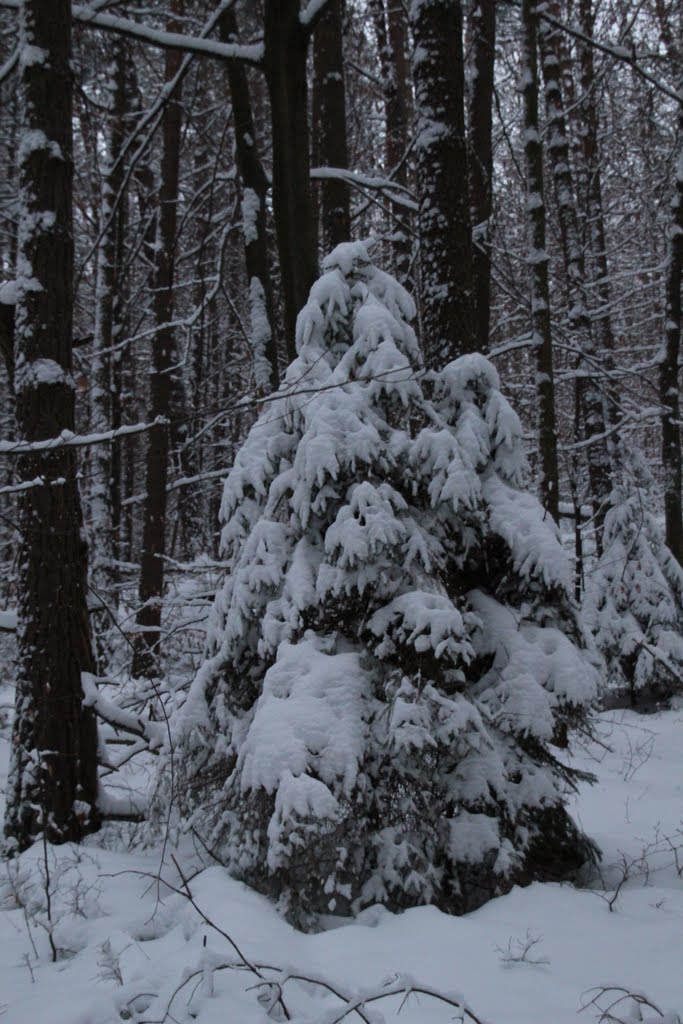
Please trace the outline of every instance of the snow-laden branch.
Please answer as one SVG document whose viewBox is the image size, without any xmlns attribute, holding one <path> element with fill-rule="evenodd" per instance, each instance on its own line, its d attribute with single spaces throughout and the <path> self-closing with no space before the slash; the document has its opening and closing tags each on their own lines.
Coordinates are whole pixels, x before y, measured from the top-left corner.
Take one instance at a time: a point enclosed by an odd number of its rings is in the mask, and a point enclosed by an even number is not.
<svg viewBox="0 0 683 1024">
<path fill-rule="evenodd" d="M 0 68 L 0 85 L 11 74 L 18 65 L 19 49 L 17 48 L 10 56 Z"/>
<path fill-rule="evenodd" d="M 661 418 L 661 407 L 647 407 L 640 411 L 625 414 L 618 423 L 612 427 L 581 441 L 558 446 L 558 451 L 569 452 L 585 449 L 616 434 L 621 434 L 627 425 L 641 423 Z"/>
<path fill-rule="evenodd" d="M 48 486 L 63 486 L 66 482 L 66 478 L 62 477 L 52 479 L 48 479 L 43 476 L 38 476 L 31 480 L 24 481 L 16 485 L 9 485 L 0 487 L 0 495 L 19 493 L 39 487 Z"/>
<path fill-rule="evenodd" d="M 257 66 L 263 61 L 263 44 L 227 44 L 212 40 L 157 29 L 125 17 L 103 13 L 93 13 L 91 9 L 80 5 L 74 5 L 72 9 L 75 20 L 94 27 L 120 33 L 140 40 L 162 49 L 174 49 L 225 60 L 236 59 Z"/>
<path fill-rule="evenodd" d="M 311 179 L 318 180 L 336 180 L 360 188 L 365 188 L 384 191 L 394 204 L 414 212 L 418 212 L 418 205 L 408 188 L 393 181 L 389 178 L 375 177 L 346 169 L 325 166 L 311 169 L 310 174 Z"/>
<path fill-rule="evenodd" d="M 147 814 L 147 804 L 140 799 L 138 795 L 132 792 L 125 795 L 115 793 L 101 786 L 97 801 L 97 807 L 103 819 L 109 821 L 143 822 Z"/>
<path fill-rule="evenodd" d="M 262 44 L 230 44 L 217 41 L 155 28 L 132 19 L 95 10 L 90 6 L 74 4 L 71 9 L 74 20 L 85 25 L 107 31 L 114 31 L 161 49 L 174 49 L 220 60 L 239 60 L 252 65 L 260 65 L 263 59 L 264 51 Z M 0 0 L 0 7 L 18 10 L 20 6 L 20 0 Z"/>
<path fill-rule="evenodd" d="M 218 469 L 204 472 L 186 477 L 181 477 L 168 484 L 167 489 L 169 492 L 209 480 L 216 479 L 223 480 L 228 474 L 232 467 L 225 467 Z"/>
<path fill-rule="evenodd" d="M 116 729 L 137 737 L 145 742 L 146 747 L 150 752 L 157 753 L 163 744 L 165 737 L 165 730 L 163 724 L 159 722 L 154 722 L 125 710 L 103 696 L 98 689 L 96 679 L 91 673 L 83 672 L 81 677 L 84 696 L 83 706 L 92 708 L 100 719 Z"/>
<path fill-rule="evenodd" d="M 0 455 L 14 455 L 18 456 L 67 447 L 83 447 L 95 444 L 112 442 L 120 437 L 142 433 L 167 424 L 167 419 L 158 416 L 152 423 L 142 423 L 127 425 L 107 431 L 87 434 L 79 434 L 66 430 L 56 437 L 35 441 L 22 441 L 0 440 Z M 28 481 L 12 490 L 20 490 L 39 485 L 41 481 Z"/>
<path fill-rule="evenodd" d="M 311 31 L 314 29 L 316 24 L 323 15 L 332 0 L 309 0 L 305 7 L 301 12 L 299 16 L 300 23 Z"/>
</svg>

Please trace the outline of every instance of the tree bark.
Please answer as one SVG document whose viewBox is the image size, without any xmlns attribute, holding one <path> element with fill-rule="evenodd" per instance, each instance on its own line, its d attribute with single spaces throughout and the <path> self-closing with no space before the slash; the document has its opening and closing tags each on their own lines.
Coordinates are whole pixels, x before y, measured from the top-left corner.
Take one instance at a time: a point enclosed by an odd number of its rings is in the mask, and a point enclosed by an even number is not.
<svg viewBox="0 0 683 1024">
<path fill-rule="evenodd" d="M 300 22 L 298 0 L 266 0 L 264 24 L 264 66 L 270 102 L 273 155 L 272 193 L 284 304 L 285 331 L 287 355 L 290 360 L 296 356 L 295 339 L 296 317 L 307 300 L 309 292 L 317 276 L 316 247 L 310 177 L 307 71 L 307 59 L 310 28 Z"/>
<path fill-rule="evenodd" d="M 492 110 L 494 83 L 496 20 L 495 0 L 472 0 L 471 8 L 472 60 L 472 81 L 469 112 L 470 164 L 470 191 L 473 227 L 473 266 L 478 349 L 487 352 L 489 343 L 491 287 L 491 234 L 493 159 L 492 138 Z"/>
<path fill-rule="evenodd" d="M 552 339 L 551 332 L 543 173 L 543 154 L 539 124 L 538 95 L 537 24 L 534 0 L 522 0 L 524 142 L 527 184 L 527 210 L 530 251 L 528 261 L 531 277 L 531 313 L 532 341 L 536 356 L 536 384 L 538 400 L 538 429 L 540 464 L 540 484 L 542 503 L 547 512 L 557 521 L 559 517 L 559 484 Z"/>
<path fill-rule="evenodd" d="M 279 378 L 272 286 L 269 268 L 266 226 L 266 200 L 269 183 L 259 155 L 249 85 L 244 64 L 238 61 L 228 61 L 226 67 L 233 109 L 235 140 L 235 157 L 241 185 L 246 269 L 249 284 L 252 336 L 257 391 L 277 390 Z M 222 13 L 219 26 L 221 40 L 227 42 L 236 41 L 238 33 L 234 9 L 230 8 Z M 265 359 L 267 373 L 259 372 L 259 359 Z"/>
<path fill-rule="evenodd" d="M 157 327 L 152 346 L 152 368 L 150 380 L 150 419 L 168 418 L 171 410 L 173 384 L 171 374 L 175 344 L 174 330 L 169 325 L 173 318 L 174 301 L 173 293 L 182 117 L 181 88 L 179 84 L 166 105 L 162 119 L 162 147 L 154 281 L 154 316 Z M 158 662 L 166 541 L 167 493 L 170 430 L 168 424 L 159 424 L 149 432 L 146 469 L 146 492 L 139 592 L 140 607 L 136 619 L 137 630 L 133 675 L 148 675 L 158 672 Z M 180 52 L 168 50 L 165 59 L 165 82 L 170 82 L 178 72 L 181 61 Z M 179 31 L 179 23 L 172 18 L 168 24 L 168 31 Z M 180 0 L 176 0 L 172 13 L 179 14 Z"/>
<path fill-rule="evenodd" d="M 343 16 L 344 0 L 333 0 L 318 23 L 314 34 L 313 51 L 314 82 L 313 87 L 313 122 L 315 137 L 316 158 L 320 165 L 335 168 L 347 168 L 346 110 L 343 51 Z M 320 185 L 320 243 L 324 255 L 337 245 L 350 240 L 351 224 L 348 186 L 343 181 L 323 179 Z"/>
<path fill-rule="evenodd" d="M 9 393 L 13 396 L 14 386 L 14 324 L 15 310 L 14 301 L 10 304 L 0 301 L 0 349 L 5 367 Z"/>
<path fill-rule="evenodd" d="M 108 68 L 108 104 L 111 116 L 101 175 L 100 230 L 96 277 L 96 308 L 92 366 L 91 413 L 94 429 L 106 430 L 120 426 L 120 396 L 117 392 L 120 382 L 114 368 L 120 361 L 120 354 L 111 355 L 114 342 L 120 341 L 121 311 L 120 278 L 122 257 L 123 211 L 124 201 L 120 194 L 124 183 L 124 167 L 121 156 L 125 135 L 125 117 L 127 90 L 126 69 L 126 43 L 124 37 L 116 35 L 112 41 L 111 61 Z M 92 576 L 94 586 L 108 598 L 112 561 L 117 555 L 116 534 L 120 516 L 120 464 L 118 445 L 102 445 L 93 448 L 91 466 L 93 478 L 90 493 L 90 507 L 92 526 Z"/>
<path fill-rule="evenodd" d="M 664 342 L 660 356 L 659 377 L 660 400 L 663 408 L 662 423 L 662 454 L 666 543 L 679 564 L 683 566 L 683 512 L 681 498 L 683 483 L 683 472 L 681 452 L 681 415 L 679 382 L 681 333 L 683 329 L 683 317 L 681 305 L 681 291 L 683 280 L 683 77 L 679 83 L 680 106 L 678 120 L 678 158 L 675 170 L 674 192 L 672 197 L 665 285 L 665 309 Z M 675 28 L 670 23 L 670 15 L 660 0 L 656 0 L 655 7 L 661 37 L 669 57 L 676 67 L 681 67 L 681 50 Z"/>
<path fill-rule="evenodd" d="M 610 367 L 613 360 L 614 340 L 610 311 L 611 302 L 602 192 L 602 175 L 599 142 L 599 116 L 595 96 L 596 85 L 593 47 L 586 44 L 579 46 L 579 58 L 581 89 L 581 101 L 577 108 L 577 114 L 580 121 L 581 159 L 585 182 L 587 233 L 589 253 L 586 269 L 587 278 L 595 288 L 597 300 L 597 310 L 592 319 L 599 352 L 607 356 Z M 579 0 L 579 21 L 582 32 L 592 38 L 594 31 L 594 17 L 591 0 Z M 611 402 L 607 409 L 608 419 L 614 418 L 611 411 L 614 407 Z"/>
<path fill-rule="evenodd" d="M 385 129 L 385 162 L 386 174 L 399 185 L 408 185 L 408 171 L 409 127 L 413 117 L 410 99 L 409 66 L 407 55 L 407 25 L 403 5 L 399 3 L 391 3 L 387 11 L 385 0 L 370 0 L 369 4 L 377 41 L 384 103 Z M 408 213 L 404 207 L 394 203 L 391 207 L 393 224 L 390 239 L 393 250 L 395 277 L 412 291 L 411 279 L 413 259 L 412 230 Z"/>
<path fill-rule="evenodd" d="M 4 833 L 16 849 L 26 848 L 42 831 L 50 842 L 77 841 L 98 826 L 97 728 L 93 712 L 83 707 L 82 672 L 94 670 L 86 598 L 87 558 L 73 449 L 65 448 L 21 458 L 20 470 L 23 480 L 43 479 L 44 485 L 25 490 L 19 500 L 18 610 L 19 614 L 16 705 Z M 74 427 L 74 393 L 72 375 L 73 238 L 72 231 L 72 136 L 71 13 L 69 0 L 24 0 L 21 6 L 20 38 L 23 135 L 19 151 L 20 218 L 17 281 L 15 390 L 19 437 L 31 441 L 53 437 Z"/>
<path fill-rule="evenodd" d="M 666 543 L 679 563 L 683 567 L 683 516 L 681 498 L 683 479 L 681 452 L 679 366 L 682 323 L 681 294 L 683 271 L 683 109 L 679 115 L 679 148 L 669 233 L 669 247 L 666 274 L 665 338 L 660 360 L 659 385 L 662 408 L 662 459 L 663 469 Z"/>
<path fill-rule="evenodd" d="M 588 471 L 594 508 L 596 550 L 601 553 L 602 529 L 611 491 L 610 463 L 605 435 L 605 400 L 597 379 L 599 354 L 595 351 L 587 299 L 584 261 L 579 230 L 574 186 L 572 176 L 561 83 L 561 61 L 559 30 L 541 18 L 538 22 L 538 39 L 542 62 L 548 120 L 548 153 L 553 175 L 569 299 L 568 319 L 577 357 L 577 365 L 580 372 L 580 397 L 586 440 L 590 442 L 587 452 Z M 560 14 L 554 2 L 550 8 L 555 15 Z M 537 19 L 538 2 L 532 16 Z"/>
<path fill-rule="evenodd" d="M 464 75 L 462 41 L 462 12 L 460 0 L 432 0 L 428 3 L 411 3 L 409 14 L 414 40 L 413 69 L 417 124 L 416 147 L 421 265 L 421 311 L 423 346 L 427 364 L 439 367 L 460 355 L 474 350 L 477 344 L 472 273 L 472 247 L 464 109 Z"/>
</svg>

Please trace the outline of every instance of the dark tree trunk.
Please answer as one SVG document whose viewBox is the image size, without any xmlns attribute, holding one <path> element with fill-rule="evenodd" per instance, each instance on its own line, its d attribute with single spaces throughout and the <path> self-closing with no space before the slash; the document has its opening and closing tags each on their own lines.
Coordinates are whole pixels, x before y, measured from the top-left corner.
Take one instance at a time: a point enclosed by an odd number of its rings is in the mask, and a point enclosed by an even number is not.
<svg viewBox="0 0 683 1024">
<path fill-rule="evenodd" d="M 391 3 L 387 12 L 385 0 L 370 0 L 369 6 L 372 14 L 379 55 L 384 102 L 385 126 L 385 161 L 387 174 L 399 185 L 408 185 L 407 157 L 409 145 L 409 128 L 413 115 L 410 100 L 409 69 L 407 55 L 407 27 L 403 4 Z M 410 288 L 411 284 L 413 249 L 411 238 L 412 233 L 409 212 L 402 206 L 393 202 L 392 207 L 393 230 L 390 236 L 394 252 L 395 274 L 399 281 Z"/>
<path fill-rule="evenodd" d="M 678 127 L 678 158 L 675 170 L 674 192 L 672 197 L 665 285 L 665 309 L 664 342 L 660 355 L 659 390 L 662 409 L 662 454 L 666 543 L 679 564 L 683 566 L 683 513 L 681 499 L 683 473 L 681 453 L 680 360 L 681 333 L 683 329 L 681 294 L 683 280 L 683 105 L 679 108 Z M 670 20 L 673 10 L 669 14 L 661 0 L 657 0 L 655 7 L 662 41 L 674 66 L 681 68 L 680 38 Z M 683 96 L 683 77 L 679 82 L 679 95 Z"/>
<path fill-rule="evenodd" d="M 470 164 L 470 191 L 474 237 L 473 252 L 473 265 L 477 336 L 477 346 L 482 351 L 487 351 L 489 345 L 491 276 L 491 231 L 493 160 L 492 137 L 492 110 L 494 81 L 496 18 L 495 11 L 495 0 L 472 0 L 471 8 L 472 62 L 473 79 L 471 89 L 469 114 Z"/>
<path fill-rule="evenodd" d="M 568 319 L 580 371 L 580 397 L 586 440 L 590 442 L 587 452 L 588 469 L 594 512 L 596 547 L 600 554 L 602 541 L 602 529 L 611 491 L 610 463 L 605 435 L 605 400 L 597 376 L 598 355 L 595 351 L 587 299 L 583 253 L 581 243 L 565 120 L 561 81 L 561 56 L 559 31 L 541 18 L 538 24 L 538 39 L 541 53 L 549 129 L 548 154 L 553 174 L 569 299 Z M 558 15 L 557 5 L 553 3 L 550 9 Z"/>
<path fill-rule="evenodd" d="M 121 340 L 121 276 L 124 200 L 121 194 L 125 170 L 121 157 L 125 136 L 125 116 L 127 101 L 126 54 L 127 46 L 123 36 L 113 36 L 111 62 L 108 68 L 108 102 L 111 118 L 102 169 L 100 211 L 100 239 L 97 264 L 95 334 L 93 350 L 91 404 L 93 426 L 100 431 L 121 426 L 120 393 L 120 353 L 112 354 L 115 342 Z M 92 575 L 94 588 L 107 600 L 113 561 L 118 555 L 116 542 L 120 517 L 120 457 L 118 444 L 96 446 L 91 461 L 93 479 L 90 494 L 90 509 L 92 525 Z M 108 616 L 104 613 L 96 615 L 97 624 L 103 626 Z"/>
<path fill-rule="evenodd" d="M 346 169 L 348 165 L 346 130 L 346 112 L 343 49 L 343 14 L 344 0 L 333 0 L 318 23 L 314 34 L 313 53 L 314 76 L 313 95 L 313 121 L 316 159 L 321 166 Z M 327 253 L 337 245 L 350 239 L 350 214 L 348 186 L 340 180 L 323 179 L 320 185 L 320 242 L 323 253 Z"/>
<path fill-rule="evenodd" d="M 523 90 L 525 153 L 527 189 L 528 233 L 530 248 L 529 264 L 531 276 L 531 318 L 533 347 L 536 353 L 536 383 L 538 399 L 538 430 L 541 477 L 540 482 L 542 503 L 549 514 L 557 521 L 559 517 L 559 488 L 552 339 L 551 332 L 543 173 L 543 153 L 539 126 L 538 93 L 537 24 L 534 0 L 522 0 L 523 53 Z"/>
<path fill-rule="evenodd" d="M 679 146 L 669 239 L 669 247 L 666 276 L 665 338 L 660 360 L 659 388 L 662 407 L 662 459 L 663 467 L 666 543 L 679 563 L 683 567 L 683 522 L 681 498 L 683 479 L 681 455 L 679 366 L 682 323 L 681 292 L 683 269 L 683 111 L 679 117 Z"/>
<path fill-rule="evenodd" d="M 157 326 L 152 348 L 152 369 L 150 381 L 150 420 L 169 417 L 173 393 L 171 370 L 174 354 L 174 330 L 170 325 L 174 310 L 173 292 L 182 116 L 181 89 L 179 85 L 165 107 L 162 122 L 162 149 L 154 281 L 154 315 Z M 139 632 L 136 639 L 133 672 L 136 676 L 157 672 L 166 543 L 167 491 L 170 430 L 168 424 L 156 425 L 149 433 L 146 470 L 146 492 L 139 590 L 140 608 L 136 621 Z M 179 70 L 181 59 L 179 52 L 168 50 L 165 59 L 165 82 L 170 82 Z M 169 31 L 179 31 L 179 24 L 172 20 L 169 24 Z"/>
<path fill-rule="evenodd" d="M 122 503 L 123 487 L 123 445 L 121 441 L 112 444 L 111 456 L 110 489 L 112 541 L 112 553 L 115 560 L 121 557 L 121 535 L 123 511 Z M 131 360 L 131 350 L 127 347 L 117 349 L 112 355 L 111 366 L 111 429 L 118 429 L 123 423 L 124 392 L 126 385 L 126 368 Z M 123 268 L 125 245 L 126 214 L 127 200 L 124 195 L 117 211 L 116 222 L 115 265 L 120 272 Z M 123 340 L 124 320 L 124 282 L 117 276 L 113 307 L 113 336 L 118 344 Z"/>
<path fill-rule="evenodd" d="M 256 350 L 255 359 L 259 358 L 261 347 L 269 364 L 268 382 L 257 380 L 257 387 L 262 391 L 267 390 L 263 385 L 267 383 L 273 392 L 279 386 L 279 376 L 271 278 L 269 270 L 266 224 L 266 200 L 269 184 L 259 156 L 248 80 L 244 65 L 238 61 L 228 61 L 227 73 L 233 108 L 236 160 L 241 186 L 245 225 L 244 238 L 246 270 L 249 284 L 252 318 L 252 344 Z M 221 38 L 227 42 L 237 39 L 237 25 L 234 9 L 230 8 L 221 15 L 219 26 Z M 259 314 L 261 314 L 261 334 L 257 337 Z"/>
<path fill-rule="evenodd" d="M 611 301 L 607 255 L 602 190 L 602 175 L 599 142 L 599 117 L 595 94 L 596 87 L 593 46 L 580 44 L 579 53 L 581 92 L 581 101 L 576 110 L 580 121 L 581 160 L 585 191 L 585 203 L 589 257 L 586 268 L 587 279 L 595 286 L 597 310 L 592 319 L 597 344 L 600 352 L 605 355 L 610 368 L 613 361 L 614 340 L 610 312 Z M 579 19 L 582 32 L 592 38 L 594 30 L 593 0 L 579 0 Z M 608 418 L 613 419 L 611 404 L 608 408 Z"/>
<path fill-rule="evenodd" d="M 16 704 L 4 834 L 19 850 L 28 846 L 42 831 L 51 842 L 77 841 L 98 826 L 97 728 L 93 712 L 83 707 L 82 672 L 94 670 L 86 599 L 87 549 L 83 538 L 74 449 L 63 447 L 46 454 L 33 453 L 21 458 L 21 478 L 46 482 L 22 493 L 19 506 L 18 605 L 19 614 Z M 69 0 L 26 0 L 21 6 L 21 46 L 27 57 L 39 48 L 46 53 L 45 61 L 22 61 L 23 144 L 19 156 L 20 212 L 16 323 L 16 410 L 20 438 L 33 442 L 74 429 L 74 393 L 72 379 L 73 236 L 72 231 L 72 77 L 69 63 L 71 13 Z"/>
<path fill-rule="evenodd" d="M 15 311 L 14 302 L 7 304 L 0 301 L 0 349 L 5 367 L 9 392 L 13 395 L 14 383 L 14 323 Z"/>
<path fill-rule="evenodd" d="M 296 355 L 295 342 L 296 319 L 317 276 L 317 264 L 310 173 L 307 82 L 307 57 L 310 27 L 302 25 L 299 16 L 300 0 L 266 0 L 264 21 L 265 71 L 270 101 L 273 155 L 272 193 L 284 304 L 285 330 L 287 354 L 290 361 Z"/>
<path fill-rule="evenodd" d="M 433 0 L 429 3 L 412 4 L 409 9 L 414 41 L 413 71 L 417 120 L 416 149 L 421 259 L 421 311 L 423 346 L 427 363 L 439 367 L 461 354 L 473 351 L 477 344 L 473 290 L 471 229 L 464 110 L 464 77 L 462 39 L 462 12 L 460 0 Z"/>
</svg>

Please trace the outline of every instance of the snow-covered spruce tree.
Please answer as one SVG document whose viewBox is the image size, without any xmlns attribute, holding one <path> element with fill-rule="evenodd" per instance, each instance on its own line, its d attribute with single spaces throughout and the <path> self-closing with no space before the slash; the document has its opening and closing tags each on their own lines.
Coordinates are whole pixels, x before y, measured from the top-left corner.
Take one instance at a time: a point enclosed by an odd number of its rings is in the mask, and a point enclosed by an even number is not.
<svg viewBox="0 0 683 1024">
<path fill-rule="evenodd" d="M 604 550 L 587 588 L 584 606 L 585 620 L 607 665 L 607 683 L 609 688 L 629 694 L 633 706 L 643 701 L 662 700 L 683 692 L 683 571 L 667 546 L 663 529 L 650 509 L 657 506 L 652 500 L 653 481 L 643 459 L 637 454 L 622 459 L 623 468 L 612 492 L 604 527 Z"/>
<path fill-rule="evenodd" d="M 180 717 L 175 760 L 186 776 L 178 788 L 189 823 L 238 878 L 279 899 L 292 920 L 306 923 L 315 912 L 352 913 L 376 901 L 395 909 L 429 902 L 456 913 L 472 909 L 517 882 L 566 876 L 595 851 L 564 810 L 563 794 L 575 778 L 555 757 L 549 744 L 567 722 L 582 721 L 596 690 L 596 676 L 570 596 L 570 576 L 554 524 L 524 487 L 525 469 L 518 419 L 498 389 L 497 373 L 482 356 L 466 355 L 433 374 L 423 374 L 411 319 L 414 304 L 397 282 L 371 264 L 364 244 L 352 243 L 335 248 L 297 321 L 298 358 L 290 365 L 283 386 L 249 433 L 224 488 L 222 550 L 230 570 L 215 600 L 207 659 L 198 673 Z"/>
</svg>

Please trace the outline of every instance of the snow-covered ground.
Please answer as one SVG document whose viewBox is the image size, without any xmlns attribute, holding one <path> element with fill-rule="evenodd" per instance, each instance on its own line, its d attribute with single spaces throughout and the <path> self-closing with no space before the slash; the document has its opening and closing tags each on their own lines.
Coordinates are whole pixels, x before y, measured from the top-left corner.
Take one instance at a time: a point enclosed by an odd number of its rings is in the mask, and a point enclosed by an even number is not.
<svg viewBox="0 0 683 1024">
<path fill-rule="evenodd" d="M 603 713 L 599 725 L 600 742 L 576 753 L 575 763 L 596 773 L 597 785 L 583 788 L 573 807 L 583 826 L 603 848 L 603 892 L 554 884 L 518 889 L 463 918 L 451 918 L 428 906 L 397 915 L 373 907 L 353 923 L 330 922 L 330 930 L 314 935 L 299 934 L 280 918 L 268 901 L 232 879 L 217 864 L 202 869 L 191 849 L 168 850 L 160 871 L 161 850 L 110 850 L 93 840 L 84 848 L 50 848 L 47 853 L 56 964 L 52 962 L 45 907 L 45 850 L 38 845 L 11 868 L 0 915 L 0 1013 L 7 1024 L 101 1024 L 122 1020 L 211 1024 L 255 1024 L 269 1019 L 258 997 L 268 995 L 257 976 L 245 970 L 208 970 L 208 966 L 239 962 L 240 955 L 200 911 L 228 935 L 265 980 L 279 976 L 262 964 L 325 979 L 340 990 L 358 992 L 404 974 L 426 986 L 463 994 L 479 1020 L 499 1024 L 558 1024 L 599 1019 L 595 1006 L 578 1013 L 594 986 L 613 985 L 644 992 L 663 1010 L 683 1014 L 683 884 L 668 837 L 673 843 L 683 873 L 683 709 L 640 718 L 629 712 Z M 310 986 L 288 982 L 283 999 L 292 1020 L 319 1024 L 341 1019 L 341 1001 Z M 398 1018 L 408 1024 L 460 1020 L 457 1010 L 421 995 L 411 995 Z M 394 1021 L 401 1002 L 394 996 L 345 1019 Z M 182 889 L 172 852 L 188 878 L 195 906 L 160 880 Z M 534 941 L 526 962 L 509 963 L 529 940 Z M 638 1020 L 623 1003 L 613 1019 Z M 625 865 L 630 876 L 609 908 Z M 0 769 L 6 771 L 7 741 L 0 741 Z M 285 1019 L 277 1006 L 270 1019 Z M 661 1019 L 650 1009 L 642 1019 Z"/>
</svg>

